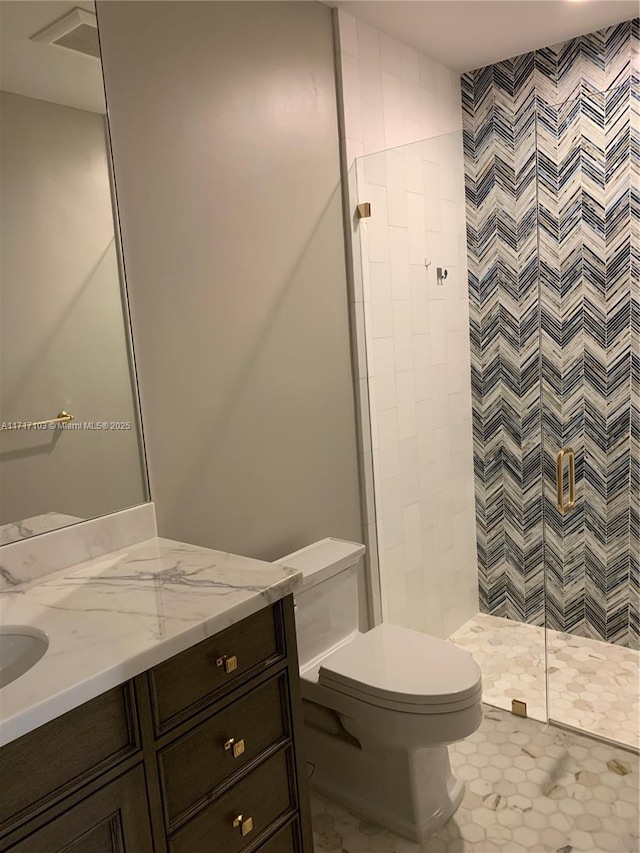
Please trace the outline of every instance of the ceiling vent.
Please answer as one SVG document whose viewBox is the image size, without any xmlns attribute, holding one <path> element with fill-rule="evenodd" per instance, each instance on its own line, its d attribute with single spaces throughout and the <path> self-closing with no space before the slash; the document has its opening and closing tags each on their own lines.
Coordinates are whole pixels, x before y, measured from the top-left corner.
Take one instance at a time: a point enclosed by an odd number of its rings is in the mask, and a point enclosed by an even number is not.
<svg viewBox="0 0 640 853">
<path fill-rule="evenodd" d="M 100 55 L 96 15 L 81 8 L 76 8 L 55 22 L 31 37 L 31 40 L 42 43 L 52 44 L 99 59 Z"/>
</svg>

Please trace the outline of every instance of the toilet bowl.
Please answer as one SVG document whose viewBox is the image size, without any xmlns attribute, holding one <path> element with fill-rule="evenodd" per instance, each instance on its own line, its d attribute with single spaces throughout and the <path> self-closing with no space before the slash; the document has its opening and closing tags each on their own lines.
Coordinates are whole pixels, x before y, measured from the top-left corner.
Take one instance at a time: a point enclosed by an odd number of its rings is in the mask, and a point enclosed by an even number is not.
<svg viewBox="0 0 640 853">
<path fill-rule="evenodd" d="M 320 793 L 367 818 L 413 840 L 422 842 L 443 825 L 456 810 L 464 793 L 464 784 L 451 773 L 447 745 L 471 735 L 481 723 L 482 682 L 480 669 L 471 656 L 447 641 L 385 622 L 363 634 L 358 629 L 357 566 L 365 550 L 363 545 L 327 538 L 277 561 L 304 573 L 303 589 L 295 595 L 296 623 L 304 714 L 306 759 L 310 767 L 309 785 Z"/>
</svg>

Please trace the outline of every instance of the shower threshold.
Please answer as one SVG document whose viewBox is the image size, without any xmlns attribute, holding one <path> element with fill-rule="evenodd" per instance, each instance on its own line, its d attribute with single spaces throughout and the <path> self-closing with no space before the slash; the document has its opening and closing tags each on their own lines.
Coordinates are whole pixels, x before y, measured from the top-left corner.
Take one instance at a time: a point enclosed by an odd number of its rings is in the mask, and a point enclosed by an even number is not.
<svg viewBox="0 0 640 853">
<path fill-rule="evenodd" d="M 640 652 L 602 641 L 549 630 L 547 634 L 548 686 L 549 718 L 559 723 L 636 749 L 640 748 L 639 701 Z M 479 613 L 468 621 L 451 636 L 450 640 L 472 654 L 481 668 L 483 675 L 483 702 L 510 711 L 513 699 L 526 702 L 528 716 L 542 722 L 547 721 L 545 663 L 545 632 L 543 628 L 500 617 Z"/>
</svg>

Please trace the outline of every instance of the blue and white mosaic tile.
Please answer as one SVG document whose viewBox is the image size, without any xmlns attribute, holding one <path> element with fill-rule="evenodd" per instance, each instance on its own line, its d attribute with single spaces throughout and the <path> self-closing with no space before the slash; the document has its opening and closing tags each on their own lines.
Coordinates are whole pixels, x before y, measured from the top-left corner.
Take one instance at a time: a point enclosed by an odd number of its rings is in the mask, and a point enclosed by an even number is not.
<svg viewBox="0 0 640 853">
<path fill-rule="evenodd" d="M 462 75 L 478 545 L 481 610 L 527 623 L 551 628 L 638 649 L 638 542 L 640 302 L 639 297 L 640 159 L 638 19 Z M 576 451 L 577 508 L 563 517 L 555 506 L 555 456 L 567 444 Z"/>
</svg>

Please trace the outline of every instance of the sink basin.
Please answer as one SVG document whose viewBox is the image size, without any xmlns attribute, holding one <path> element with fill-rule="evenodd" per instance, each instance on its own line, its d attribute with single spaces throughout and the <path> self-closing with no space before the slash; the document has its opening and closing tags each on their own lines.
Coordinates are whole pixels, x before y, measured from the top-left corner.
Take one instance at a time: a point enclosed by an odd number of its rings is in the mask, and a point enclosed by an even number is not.
<svg viewBox="0 0 640 853">
<path fill-rule="evenodd" d="M 38 629 L 28 626 L 0 626 L 0 688 L 14 681 L 36 664 L 45 653 L 49 644 L 49 640 L 46 634 Z"/>
</svg>

